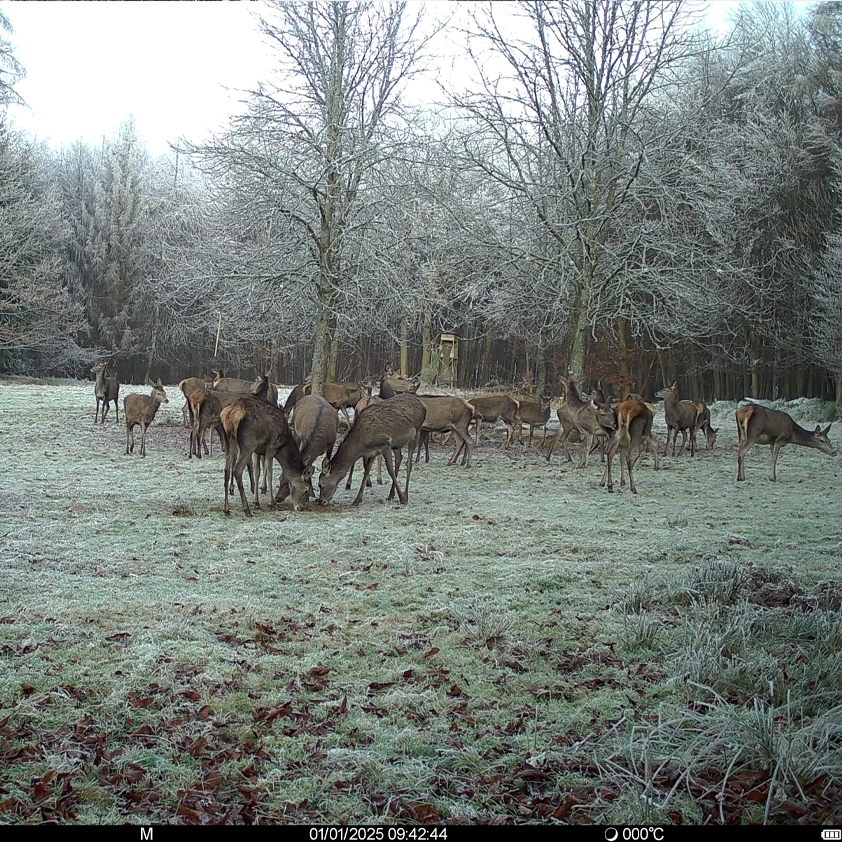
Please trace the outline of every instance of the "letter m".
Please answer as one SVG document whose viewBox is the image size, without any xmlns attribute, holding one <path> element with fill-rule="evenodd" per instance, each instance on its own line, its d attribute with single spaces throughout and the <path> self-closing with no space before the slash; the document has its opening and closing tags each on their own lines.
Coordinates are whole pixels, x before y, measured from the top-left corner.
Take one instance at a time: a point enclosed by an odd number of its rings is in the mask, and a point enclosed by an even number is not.
<svg viewBox="0 0 842 842">
<path fill-rule="evenodd" d="M 141 842 L 152 842 L 153 838 L 153 827 L 146 828 L 140 827 L 140 834 Z"/>
</svg>

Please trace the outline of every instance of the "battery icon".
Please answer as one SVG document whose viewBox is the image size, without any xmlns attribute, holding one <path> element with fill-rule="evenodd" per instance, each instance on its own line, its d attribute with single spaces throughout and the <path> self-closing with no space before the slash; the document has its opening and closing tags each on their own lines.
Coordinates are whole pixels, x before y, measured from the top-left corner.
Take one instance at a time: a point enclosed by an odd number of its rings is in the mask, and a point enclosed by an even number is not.
<svg viewBox="0 0 842 842">
<path fill-rule="evenodd" d="M 822 839 L 831 842 L 835 842 L 838 840 L 842 840 L 842 829 L 823 829 L 821 832 Z"/>
</svg>

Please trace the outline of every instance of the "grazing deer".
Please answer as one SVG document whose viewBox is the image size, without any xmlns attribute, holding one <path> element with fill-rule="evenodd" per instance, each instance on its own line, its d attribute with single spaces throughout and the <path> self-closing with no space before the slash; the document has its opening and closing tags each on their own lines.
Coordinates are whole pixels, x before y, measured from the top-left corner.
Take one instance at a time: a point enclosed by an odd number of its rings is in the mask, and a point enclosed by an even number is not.
<svg viewBox="0 0 842 842">
<path fill-rule="evenodd" d="M 234 478 L 237 484 L 246 518 L 252 516 L 244 491 L 242 474 L 245 467 L 252 471 L 251 462 L 253 455 L 265 455 L 267 479 L 271 485 L 273 461 L 277 460 L 288 483 L 294 512 L 301 511 L 308 498 L 313 467 L 306 467 L 303 463 L 297 446 L 288 426 L 283 410 L 259 398 L 249 396 L 239 398 L 221 410 L 220 419 L 227 439 L 227 449 L 224 484 L 225 498 L 223 512 L 229 516 L 229 489 Z M 258 482 L 253 480 L 254 507 L 259 508 Z M 271 499 L 269 506 L 274 509 L 275 501 Z"/>
<path fill-rule="evenodd" d="M 379 453 L 383 454 L 392 483 L 388 499 L 392 499 L 396 491 L 401 504 L 408 502 L 409 485 L 412 463 L 412 454 L 418 440 L 426 415 L 426 408 L 420 399 L 413 394 L 401 394 L 369 407 L 357 417 L 355 423 L 331 460 L 324 460 L 319 481 L 320 494 L 319 503 L 326 504 L 331 501 L 339 483 L 359 458 L 364 459 L 364 476 L 353 505 L 359 505 L 362 500 L 374 457 Z M 397 473 L 400 467 L 402 447 L 407 447 L 408 451 L 405 492 L 398 487 Z"/>
<path fill-rule="evenodd" d="M 656 397 L 664 399 L 665 417 L 667 428 L 667 441 L 663 456 L 667 454 L 671 433 L 673 442 L 673 456 L 676 455 L 677 434 L 680 430 L 682 436 L 682 444 L 678 453 L 679 457 L 683 453 L 689 434 L 690 442 L 690 454 L 695 456 L 695 437 L 693 433 L 696 426 L 699 409 L 699 405 L 687 400 L 680 401 L 678 397 L 678 384 L 676 380 L 671 386 L 665 387 L 656 393 Z"/>
<path fill-rule="evenodd" d="M 619 449 L 624 451 L 620 458 L 625 457 L 625 466 L 628 472 L 631 493 L 637 493 L 633 477 L 633 468 L 643 448 L 647 447 L 653 451 L 655 460 L 655 470 L 659 469 L 659 447 L 651 432 L 655 413 L 652 405 L 639 401 L 623 401 L 614 408 L 617 428 L 609 446 L 607 456 L 607 464 L 599 486 L 607 486 L 609 492 L 613 492 L 611 469 L 613 458 Z M 623 464 L 621 460 L 621 485 L 624 485 Z"/>
<path fill-rule="evenodd" d="M 322 396 L 306 395 L 296 405 L 296 409 L 292 419 L 292 434 L 298 447 L 302 462 L 307 467 L 313 465 L 317 457 L 323 454 L 325 459 L 330 459 L 338 433 L 338 421 L 336 408 Z M 283 475 L 275 499 L 276 503 L 282 502 L 290 493 L 288 480 Z M 315 497 L 310 481 L 309 486 L 309 497 Z"/>
<path fill-rule="evenodd" d="M 431 433 L 446 432 L 453 432 L 457 439 L 457 445 L 447 465 L 453 465 L 461 452 L 463 454 L 462 463 L 465 467 L 470 467 L 471 459 L 475 444 L 468 431 L 473 415 L 473 405 L 458 398 L 447 396 L 426 396 L 419 396 L 426 410 L 426 415 L 419 439 L 416 464 L 419 460 L 422 443 L 426 446 L 426 461 L 429 462 L 429 437 Z"/>
<path fill-rule="evenodd" d="M 835 456 L 837 452 L 829 440 L 830 424 L 823 432 L 818 424 L 812 433 L 798 425 L 787 413 L 767 408 L 757 404 L 749 403 L 738 408 L 736 414 L 739 444 L 738 449 L 738 481 L 745 481 L 745 455 L 756 444 L 771 445 L 772 460 L 770 480 L 776 482 L 776 463 L 780 449 L 789 443 L 818 449 L 829 456 Z"/>
<path fill-rule="evenodd" d="M 694 448 L 697 433 L 701 429 L 705 436 L 706 449 L 713 449 L 718 431 L 711 426 L 710 409 L 703 403 L 696 403 L 697 413 L 696 421 L 692 433 Z"/>
<path fill-rule="evenodd" d="M 354 407 L 355 415 L 355 422 L 360 413 L 370 406 L 381 403 L 383 399 L 378 396 L 368 395 L 360 400 Z M 383 459 L 382 454 L 377 454 L 377 480 L 378 484 L 382 485 L 382 469 Z M 349 472 L 345 487 L 346 491 L 351 489 L 354 466 L 352 466 Z M 369 478 L 367 486 L 369 488 L 373 487 Z"/>
<path fill-rule="evenodd" d="M 518 405 L 516 401 L 508 395 L 494 395 L 471 398 L 469 402 L 474 409 L 474 419 L 476 426 L 476 444 L 479 445 L 482 422 L 495 423 L 502 418 L 507 428 L 507 443 L 514 434 L 514 428 L 517 423 L 516 416 Z"/>
<path fill-rule="evenodd" d="M 124 402 L 124 418 L 127 428 L 126 456 L 133 452 L 134 444 L 133 428 L 138 424 L 141 429 L 141 442 L 140 453 L 141 457 L 146 457 L 146 435 L 148 426 L 152 423 L 161 403 L 168 403 L 168 399 L 160 378 L 153 387 L 151 395 L 132 394 L 125 397 Z"/>
<path fill-rule="evenodd" d="M 591 400 L 582 401 L 575 383 L 571 378 L 564 382 L 564 403 L 557 411 L 560 427 L 555 437 L 551 442 L 547 457 L 549 461 L 556 442 L 561 439 L 569 461 L 572 461 L 567 446 L 566 439 L 573 428 L 577 429 L 583 434 L 585 441 L 578 468 L 587 468 L 590 454 L 594 449 L 596 439 L 604 439 L 609 437 L 605 427 L 601 422 L 596 406 Z"/>
<path fill-rule="evenodd" d="M 105 376 L 107 362 L 100 362 L 89 370 L 96 376 L 95 389 L 96 404 L 95 417 L 95 425 L 100 411 L 100 403 L 102 403 L 101 423 L 105 423 L 110 401 L 114 403 L 116 422 L 119 423 L 118 397 L 120 384 L 117 379 Z"/>
<path fill-rule="evenodd" d="M 214 369 L 212 373 L 214 374 L 214 378 L 212 382 L 212 387 L 215 391 L 224 392 L 234 392 L 244 394 L 251 393 L 255 384 L 261 382 L 262 378 L 266 380 L 268 384 L 265 400 L 275 407 L 278 403 L 278 389 L 274 384 L 268 383 L 269 377 L 268 372 L 266 375 L 258 374 L 255 380 L 251 381 L 234 378 L 224 377 L 224 370 L 220 369 Z"/>
<path fill-rule="evenodd" d="M 380 381 L 379 396 L 384 400 L 389 399 L 403 393 L 413 393 L 417 392 L 418 384 L 417 382 L 402 375 L 399 369 L 395 370 L 391 365 L 387 364 L 385 368 L 384 374 Z"/>
<path fill-rule="evenodd" d="M 541 446 L 545 443 L 547 430 L 546 426 L 550 415 L 550 398 L 542 397 L 539 402 L 529 401 L 516 401 L 515 424 L 518 439 L 522 444 L 522 427 L 524 423 L 529 425 L 529 439 L 528 446 L 531 447 L 533 435 L 535 427 L 543 427 L 544 431 Z M 511 444 L 511 435 L 507 441 L 506 448 Z"/>
</svg>

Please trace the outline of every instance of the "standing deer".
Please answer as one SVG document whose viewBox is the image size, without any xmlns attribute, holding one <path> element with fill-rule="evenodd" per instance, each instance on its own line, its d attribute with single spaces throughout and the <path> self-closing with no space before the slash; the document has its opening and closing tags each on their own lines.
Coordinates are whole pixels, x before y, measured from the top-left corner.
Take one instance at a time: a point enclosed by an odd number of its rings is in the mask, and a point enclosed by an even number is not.
<svg viewBox="0 0 842 842">
<path fill-rule="evenodd" d="M 515 414 L 515 425 L 518 439 L 522 444 L 522 425 L 525 423 L 529 425 L 529 439 L 528 446 L 531 447 L 532 440 L 535 427 L 544 427 L 544 432 L 541 447 L 545 444 L 547 430 L 546 426 L 550 415 L 550 397 L 541 397 L 540 402 L 530 401 L 515 401 L 517 408 Z M 508 448 L 511 442 L 511 436 L 507 441 L 506 447 Z"/>
<path fill-rule="evenodd" d="M 419 396 L 426 410 L 426 415 L 418 443 L 418 452 L 416 456 L 416 464 L 419 460 L 422 443 L 426 446 L 426 461 L 429 462 L 429 437 L 431 433 L 452 431 L 457 439 L 457 445 L 448 465 L 454 464 L 460 453 L 464 450 L 462 463 L 466 467 L 470 467 L 472 453 L 475 445 L 468 431 L 473 415 L 473 406 L 456 397 L 446 396 L 426 396 Z"/>
<path fill-rule="evenodd" d="M 516 416 L 518 405 L 516 401 L 508 395 L 493 395 L 471 398 L 469 402 L 474 409 L 474 420 L 476 424 L 476 444 L 479 445 L 482 422 L 495 423 L 502 418 L 507 428 L 507 442 L 511 441 L 517 421 Z"/>
<path fill-rule="evenodd" d="M 673 456 L 676 455 L 677 434 L 680 430 L 682 437 L 682 444 L 678 453 L 679 457 L 683 453 L 689 434 L 690 442 L 690 454 L 695 456 L 695 438 L 693 434 L 696 427 L 699 406 L 705 406 L 701 404 L 696 404 L 688 400 L 680 401 L 678 395 L 678 384 L 676 380 L 671 386 L 665 387 L 656 393 L 656 397 L 664 399 L 665 417 L 667 428 L 667 440 L 663 456 L 667 454 L 671 433 L 673 442 Z"/>
<path fill-rule="evenodd" d="M 254 454 L 266 456 L 266 474 L 271 485 L 273 461 L 277 460 L 289 485 L 293 508 L 296 512 L 301 511 L 308 497 L 313 468 L 304 466 L 297 446 L 288 426 L 283 410 L 261 399 L 249 396 L 241 397 L 222 409 L 220 417 L 227 439 L 227 449 L 224 484 L 225 498 L 223 512 L 229 516 L 229 489 L 234 478 L 240 494 L 245 516 L 250 518 L 252 514 L 245 495 L 242 478 L 243 469 L 247 467 L 252 472 L 251 461 Z M 259 508 L 258 482 L 253 479 L 254 507 Z M 274 499 L 270 500 L 270 509 L 275 507 Z"/>
<path fill-rule="evenodd" d="M 116 422 L 119 423 L 118 397 L 120 384 L 117 379 L 105 376 L 107 362 L 100 362 L 89 370 L 96 376 L 95 389 L 96 404 L 95 417 L 95 425 L 100 411 L 100 403 L 102 403 L 101 423 L 104 424 L 109 407 L 109 403 L 113 401 L 116 415 Z"/>
<path fill-rule="evenodd" d="M 348 408 L 355 407 L 366 395 L 370 396 L 373 388 L 370 384 L 357 382 L 322 382 L 322 396 L 336 409 L 342 412 L 349 427 L 351 423 Z M 296 385 L 290 394 L 284 406 L 284 411 L 289 415 L 301 398 L 312 394 L 312 385 L 308 383 Z"/>
<path fill-rule="evenodd" d="M 694 449 L 698 449 L 695 444 L 696 435 L 700 429 L 705 434 L 706 449 L 713 449 L 718 431 L 711 426 L 711 418 L 709 408 L 703 403 L 696 403 L 697 415 L 695 424 L 692 433 Z"/>
<path fill-rule="evenodd" d="M 412 454 L 418 440 L 426 415 L 425 405 L 413 394 L 402 394 L 369 407 L 360 415 L 331 460 L 324 460 L 319 481 L 320 494 L 319 503 L 326 504 L 331 501 L 339 483 L 359 458 L 364 459 L 364 476 L 353 505 L 359 505 L 362 501 L 374 457 L 379 453 L 383 454 L 392 485 L 388 499 L 392 499 L 396 491 L 401 504 L 408 502 L 409 485 L 412 463 Z M 397 478 L 403 447 L 407 447 L 408 451 L 405 492 L 400 490 Z"/>
<path fill-rule="evenodd" d="M 141 457 L 146 457 L 146 435 L 148 426 L 152 423 L 161 403 L 168 403 L 168 399 L 160 378 L 153 387 L 151 395 L 131 394 L 124 399 L 124 417 L 127 429 L 126 455 L 132 453 L 134 446 L 133 428 L 138 424 L 141 429 L 141 442 L 140 453 Z"/>
<path fill-rule="evenodd" d="M 770 480 L 776 482 L 776 463 L 780 449 L 789 443 L 818 449 L 829 456 L 836 456 L 836 451 L 829 439 L 830 424 L 823 432 L 818 424 L 813 432 L 806 430 L 796 423 L 787 413 L 764 407 L 758 404 L 750 403 L 738 408 L 736 414 L 739 444 L 738 449 L 738 481 L 745 481 L 745 455 L 755 444 L 770 445 L 772 456 Z"/>
<path fill-rule="evenodd" d="M 606 438 L 608 434 L 600 419 L 596 406 L 592 400 L 582 401 L 575 383 L 571 378 L 564 382 L 564 404 L 557 411 L 560 426 L 558 432 L 552 441 L 547 456 L 548 462 L 556 443 L 561 437 L 569 461 L 572 461 L 567 450 L 566 439 L 572 428 L 578 429 L 584 436 L 585 440 L 578 468 L 587 468 L 590 453 L 594 450 L 594 440 Z"/>
<path fill-rule="evenodd" d="M 212 389 L 212 384 L 203 378 L 197 377 L 190 377 L 182 380 L 178 383 L 178 387 L 186 399 L 182 409 L 183 421 L 184 427 L 189 430 L 193 430 L 193 419 L 188 399 L 191 394 L 199 390 Z M 209 451 L 206 443 L 203 439 L 202 443 L 206 455 Z M 193 447 L 193 440 L 192 435 L 190 440 L 191 450 L 190 454 L 192 457 Z"/>
<path fill-rule="evenodd" d="M 620 458 L 625 457 L 625 465 L 628 472 L 631 493 L 637 493 L 633 477 L 633 468 L 643 448 L 647 447 L 654 452 L 655 470 L 659 469 L 659 447 L 651 433 L 654 416 L 653 407 L 645 402 L 631 400 L 619 403 L 614 409 L 617 427 L 608 449 L 606 468 L 599 486 L 607 486 L 609 492 L 613 492 L 611 469 L 613 457 L 619 449 L 624 451 Z M 621 461 L 621 485 L 624 483 Z"/>
<path fill-rule="evenodd" d="M 236 378 L 224 377 L 224 370 L 220 369 L 213 369 L 214 378 L 212 383 L 212 387 L 215 391 L 224 392 L 235 392 L 243 394 L 247 394 L 251 392 L 255 384 L 260 382 L 264 379 L 268 382 L 268 388 L 264 399 L 274 406 L 278 405 L 278 388 L 273 384 L 269 383 L 269 374 L 263 375 L 259 373 L 254 381 L 243 380 Z"/>
</svg>

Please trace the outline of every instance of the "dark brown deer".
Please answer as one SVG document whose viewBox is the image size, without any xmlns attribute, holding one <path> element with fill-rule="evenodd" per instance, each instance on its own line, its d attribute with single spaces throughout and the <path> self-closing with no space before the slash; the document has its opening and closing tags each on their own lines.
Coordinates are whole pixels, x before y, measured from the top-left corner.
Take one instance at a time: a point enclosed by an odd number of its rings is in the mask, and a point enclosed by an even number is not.
<svg viewBox="0 0 842 842">
<path fill-rule="evenodd" d="M 713 449 L 718 431 L 711 426 L 710 409 L 703 403 L 696 403 L 697 415 L 695 425 L 691 434 L 693 438 L 693 445 L 695 449 L 698 449 L 695 444 L 696 435 L 700 429 L 705 434 L 706 449 Z"/>
<path fill-rule="evenodd" d="M 141 442 L 140 453 L 141 457 L 146 457 L 146 435 L 148 426 L 152 423 L 161 403 L 168 403 L 168 399 L 160 378 L 157 383 L 153 386 L 151 395 L 131 394 L 124 399 L 124 418 L 127 428 L 126 455 L 132 453 L 134 446 L 133 428 L 138 424 L 141 429 Z"/>
<path fill-rule="evenodd" d="M 401 504 L 408 502 L 409 485 L 412 463 L 412 454 L 418 440 L 426 415 L 426 408 L 419 398 L 412 394 L 401 394 L 368 408 L 357 417 L 355 423 L 332 459 L 324 461 L 319 479 L 320 503 L 327 504 L 332 500 L 337 486 L 359 458 L 364 459 L 364 476 L 353 505 L 361 504 L 373 460 L 378 453 L 383 454 L 392 485 L 388 499 L 392 499 L 396 491 Z M 405 491 L 401 491 L 397 478 L 403 446 L 408 448 L 407 471 Z"/>
<path fill-rule="evenodd" d="M 338 421 L 336 408 L 323 397 L 306 394 L 296 405 L 296 409 L 292 419 L 292 433 L 298 447 L 302 462 L 307 467 L 311 466 L 320 455 L 329 460 L 332 454 L 338 432 Z M 282 502 L 290 494 L 289 485 L 286 476 L 282 476 L 275 499 L 276 503 Z M 309 497 L 315 497 L 310 481 L 309 488 Z"/>
<path fill-rule="evenodd" d="M 262 379 L 269 380 L 269 374 L 263 375 L 259 373 L 254 381 L 250 381 L 236 378 L 224 377 L 224 370 L 220 369 L 213 369 L 214 378 L 212 384 L 213 390 L 223 392 L 233 392 L 245 394 L 251 393 L 255 384 L 260 382 Z M 273 384 L 269 383 L 265 398 L 265 400 L 274 406 L 278 406 L 278 388 Z"/>
<path fill-rule="evenodd" d="M 738 481 L 745 481 L 745 455 L 755 444 L 770 445 L 772 457 L 770 480 L 776 482 L 776 463 L 780 449 L 788 443 L 817 449 L 830 456 L 836 456 L 837 451 L 829 440 L 830 424 L 823 432 L 818 424 L 812 433 L 798 425 L 787 413 L 764 407 L 758 404 L 750 403 L 738 408 L 736 414 L 739 444 L 738 449 Z"/>
<path fill-rule="evenodd" d="M 445 396 L 425 396 L 419 396 L 426 410 L 426 416 L 419 439 L 416 464 L 419 460 L 422 443 L 426 446 L 426 461 L 429 462 L 429 437 L 431 433 L 454 432 L 458 443 L 447 465 L 453 465 L 462 452 L 462 464 L 466 467 L 470 467 L 471 459 L 475 445 L 468 431 L 473 417 L 473 406 L 457 397 Z"/>
<path fill-rule="evenodd" d="M 673 443 L 673 456 L 676 455 L 677 434 L 680 430 L 682 436 L 682 444 L 678 453 L 679 457 L 684 450 L 689 435 L 690 441 L 690 454 L 695 456 L 695 438 L 693 434 L 699 412 L 698 405 L 688 400 L 679 400 L 677 380 L 671 386 L 665 387 L 655 394 L 664 400 L 665 417 L 667 428 L 667 440 L 664 455 L 667 454 L 671 434 Z"/>
<path fill-rule="evenodd" d="M 113 401 L 116 415 L 116 422 L 119 423 L 118 397 L 120 384 L 116 378 L 106 377 L 105 373 L 108 362 L 100 362 L 89 370 L 96 376 L 95 389 L 96 404 L 95 417 L 95 425 L 100 411 L 100 403 L 102 403 L 101 424 L 105 422 L 109 407 L 109 403 Z"/>
<path fill-rule="evenodd" d="M 474 420 L 476 424 L 476 443 L 479 444 L 482 422 L 495 423 L 502 418 L 507 429 L 507 442 L 509 442 L 514 434 L 514 429 L 517 422 L 515 416 L 518 406 L 515 400 L 510 395 L 495 395 L 491 396 L 482 396 L 471 398 L 469 402 L 474 409 Z"/>
<path fill-rule="evenodd" d="M 304 466 L 297 446 L 289 428 L 283 410 L 259 398 L 251 397 L 242 397 L 222 409 L 220 418 L 227 440 L 227 450 L 224 485 L 225 496 L 224 511 L 226 515 L 230 514 L 229 501 L 229 489 L 232 479 L 236 481 L 246 518 L 252 516 L 244 491 L 242 475 L 245 466 L 251 471 L 251 462 L 253 455 L 265 455 L 267 479 L 271 485 L 273 462 L 277 460 L 289 485 L 293 509 L 300 512 L 307 501 L 313 468 Z M 259 508 L 258 481 L 253 481 L 254 507 Z M 270 499 L 269 508 L 275 508 L 274 499 Z"/>
<path fill-rule="evenodd" d="M 624 485 L 623 464 L 628 472 L 631 493 L 637 493 L 633 477 L 633 467 L 644 447 L 653 450 L 655 461 L 655 470 L 659 469 L 659 450 L 658 445 L 651 432 L 655 413 L 651 405 L 640 401 L 623 401 L 614 408 L 617 428 L 608 448 L 607 463 L 600 485 L 607 486 L 609 492 L 613 492 L 611 468 L 614 455 L 620 450 L 625 451 L 620 455 L 621 460 L 625 457 L 625 463 L 621 462 L 621 485 Z"/>
<path fill-rule="evenodd" d="M 403 393 L 417 393 L 418 383 L 413 380 L 402 375 L 399 369 L 395 370 L 391 365 L 387 364 L 385 368 L 384 374 L 380 381 L 379 396 L 384 400 L 389 399 Z"/>
<path fill-rule="evenodd" d="M 542 397 L 539 402 L 531 401 L 515 401 L 517 407 L 515 415 L 515 428 L 518 440 L 522 443 L 522 424 L 529 424 L 529 439 L 528 446 L 531 447 L 533 435 L 535 427 L 544 427 L 544 432 L 541 447 L 545 444 L 547 430 L 546 426 L 550 415 L 550 398 Z M 511 436 L 507 441 L 506 448 L 511 442 Z"/>
</svg>

